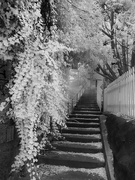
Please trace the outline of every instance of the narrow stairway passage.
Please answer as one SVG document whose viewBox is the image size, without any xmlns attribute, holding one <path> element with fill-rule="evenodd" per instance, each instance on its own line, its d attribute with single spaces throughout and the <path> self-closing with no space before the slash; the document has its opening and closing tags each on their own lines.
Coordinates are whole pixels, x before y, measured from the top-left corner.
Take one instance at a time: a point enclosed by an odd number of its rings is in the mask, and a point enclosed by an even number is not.
<svg viewBox="0 0 135 180">
<path fill-rule="evenodd" d="M 69 116 L 67 123 L 67 128 L 62 129 L 62 134 L 66 139 L 62 141 L 57 141 L 53 142 L 53 146 L 57 149 L 45 153 L 45 154 L 40 156 L 39 161 L 45 164 L 49 170 L 49 174 L 45 173 L 42 179 L 43 180 L 100 180 L 107 180 L 106 172 L 105 167 L 105 162 L 104 153 L 101 134 L 100 123 L 99 117 L 101 113 L 97 105 L 96 100 L 95 92 L 91 90 L 87 90 L 80 99 L 73 111 Z"/>
</svg>

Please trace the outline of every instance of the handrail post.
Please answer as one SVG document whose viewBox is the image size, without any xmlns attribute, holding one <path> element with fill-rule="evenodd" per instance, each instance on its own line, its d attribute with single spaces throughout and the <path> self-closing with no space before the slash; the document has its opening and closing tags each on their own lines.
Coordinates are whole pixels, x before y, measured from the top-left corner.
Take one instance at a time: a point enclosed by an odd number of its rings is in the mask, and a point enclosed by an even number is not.
<svg viewBox="0 0 135 180">
<path fill-rule="evenodd" d="M 76 96 L 76 105 L 78 101 L 78 93 Z"/>
<path fill-rule="evenodd" d="M 70 105 L 68 101 L 68 116 L 70 113 Z"/>
<path fill-rule="evenodd" d="M 52 116 L 50 116 L 50 132 L 54 131 L 53 130 L 53 123 Z"/>
<path fill-rule="evenodd" d="M 79 91 L 74 97 L 74 99 L 73 97 L 69 103 L 68 101 L 68 116 L 73 110 L 73 109 L 76 105 L 79 100 L 83 94 L 85 90 L 85 85 L 83 85 Z M 71 105 L 70 107 L 70 103 L 71 101 Z"/>
<path fill-rule="evenodd" d="M 72 100 L 72 106 L 71 113 L 73 109 L 73 98 Z"/>
</svg>

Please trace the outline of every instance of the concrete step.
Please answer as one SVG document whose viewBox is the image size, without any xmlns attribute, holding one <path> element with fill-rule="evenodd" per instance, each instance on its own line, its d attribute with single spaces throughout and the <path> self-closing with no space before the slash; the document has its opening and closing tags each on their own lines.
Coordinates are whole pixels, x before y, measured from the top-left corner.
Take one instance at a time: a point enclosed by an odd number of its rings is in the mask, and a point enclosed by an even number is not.
<svg viewBox="0 0 135 180">
<path fill-rule="evenodd" d="M 92 111 L 79 110 L 75 110 L 74 109 L 73 114 L 87 114 L 85 115 L 90 114 L 97 114 L 98 115 L 99 114 L 100 116 L 101 112 L 99 111 L 94 111 L 90 110 Z"/>
<path fill-rule="evenodd" d="M 87 118 L 77 117 L 71 117 L 66 121 L 69 122 L 74 122 L 79 123 L 77 122 L 84 123 L 99 123 L 100 121 L 99 122 L 99 118 L 96 117 L 95 119 L 95 117 L 91 118 Z"/>
<path fill-rule="evenodd" d="M 56 141 L 51 144 L 55 147 L 56 147 L 56 150 L 65 151 L 71 152 L 75 152 L 90 153 L 94 153 L 103 152 L 102 142 L 101 144 L 101 142 L 95 143 L 96 142 L 92 143 L 94 142 L 90 143 L 82 143 L 78 142 L 62 141 Z"/>
<path fill-rule="evenodd" d="M 100 142 L 101 140 L 101 135 L 99 134 L 88 135 L 84 134 L 86 135 L 78 134 L 74 134 L 66 133 L 61 134 L 64 136 L 67 141 L 76 142 L 82 142 L 86 143 L 95 142 Z"/>
<path fill-rule="evenodd" d="M 107 176 L 106 173 L 105 168 L 95 168 L 91 169 L 77 168 L 70 168 L 66 166 L 62 166 L 48 165 L 42 165 L 44 164 L 40 165 L 40 169 L 42 169 L 43 175 L 41 180 L 107 180 Z"/>
<path fill-rule="evenodd" d="M 95 153 L 97 154 L 90 153 L 76 153 L 72 152 L 56 151 L 49 151 L 51 152 L 47 152 L 43 155 L 39 155 L 38 160 L 39 158 L 39 163 L 43 163 L 53 165 L 64 165 L 69 167 L 78 168 L 91 168 L 104 167 L 105 163 L 105 161 L 103 153 Z"/>
<path fill-rule="evenodd" d="M 67 124 L 67 127 L 74 127 L 83 128 L 87 128 L 91 127 L 98 128 L 100 127 L 99 123 L 92 123 L 94 122 L 84 123 L 76 122 L 72 121 L 74 122 L 69 122 L 65 123 Z"/>
<path fill-rule="evenodd" d="M 93 101 L 91 101 L 87 99 L 87 100 L 82 101 L 81 99 L 78 103 L 78 105 L 83 106 L 91 106 L 93 105 L 96 106 L 94 105 L 98 106 L 97 102 Z"/>
<path fill-rule="evenodd" d="M 80 118 L 98 118 L 100 116 L 96 114 L 76 114 L 78 113 L 69 115 L 70 119 L 71 117 Z"/>
<path fill-rule="evenodd" d="M 99 134 L 100 132 L 100 128 L 84 128 L 72 127 L 68 127 L 70 128 L 66 128 L 62 129 L 62 133 L 78 134 Z"/>
<path fill-rule="evenodd" d="M 96 105 L 97 107 L 97 103 L 95 102 L 90 102 L 84 101 L 86 102 L 80 101 L 79 100 L 78 105 L 83 106 L 93 106 L 91 105 L 95 106 Z"/>
<path fill-rule="evenodd" d="M 76 106 L 74 109 L 75 110 L 90 111 L 99 111 L 99 108 L 97 107 L 98 108 L 94 107 L 87 108 L 89 107 L 83 107 L 81 108 Z"/>
<path fill-rule="evenodd" d="M 79 109 L 83 109 L 81 108 L 85 109 L 86 108 L 92 109 L 90 108 L 99 109 L 98 105 L 88 105 L 90 106 L 86 105 L 80 105 L 78 103 L 76 107 Z"/>
</svg>

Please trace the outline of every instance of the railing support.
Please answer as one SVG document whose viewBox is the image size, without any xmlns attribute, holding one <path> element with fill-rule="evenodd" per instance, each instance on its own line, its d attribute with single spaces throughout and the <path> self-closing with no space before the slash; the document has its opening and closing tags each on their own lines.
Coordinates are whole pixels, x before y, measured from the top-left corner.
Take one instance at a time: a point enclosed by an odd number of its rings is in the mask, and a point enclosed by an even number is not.
<svg viewBox="0 0 135 180">
<path fill-rule="evenodd" d="M 87 87 L 83 85 L 81 89 L 71 100 L 71 105 L 70 107 L 70 102 L 68 102 L 68 116 L 73 110 L 73 109 L 76 105 L 79 100 L 83 94 L 86 88 Z"/>
</svg>

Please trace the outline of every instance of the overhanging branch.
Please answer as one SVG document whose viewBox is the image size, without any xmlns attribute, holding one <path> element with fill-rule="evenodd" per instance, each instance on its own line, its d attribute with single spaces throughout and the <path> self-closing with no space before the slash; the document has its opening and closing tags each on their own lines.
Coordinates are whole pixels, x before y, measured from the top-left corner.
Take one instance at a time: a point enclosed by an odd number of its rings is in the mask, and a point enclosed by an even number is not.
<svg viewBox="0 0 135 180">
<path fill-rule="evenodd" d="M 110 38 L 112 38 L 111 34 L 107 33 L 106 31 L 101 28 L 100 29 L 101 31 Z"/>
<path fill-rule="evenodd" d="M 86 13 L 90 15 L 89 11 L 87 11 L 78 7 L 74 4 L 72 4 L 74 3 L 69 0 L 66 1 L 69 3 L 75 8 Z"/>
</svg>

